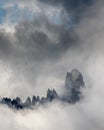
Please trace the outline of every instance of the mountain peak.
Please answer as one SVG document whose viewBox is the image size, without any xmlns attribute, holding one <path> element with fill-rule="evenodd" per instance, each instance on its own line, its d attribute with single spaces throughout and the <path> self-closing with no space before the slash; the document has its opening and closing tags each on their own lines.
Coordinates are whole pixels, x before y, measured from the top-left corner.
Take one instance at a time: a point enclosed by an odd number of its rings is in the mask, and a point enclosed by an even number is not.
<svg viewBox="0 0 104 130">
<path fill-rule="evenodd" d="M 73 102 L 73 103 L 80 100 L 81 96 L 81 89 L 86 85 L 84 83 L 82 74 L 76 69 L 74 69 L 70 72 L 67 72 L 66 78 L 65 81 L 65 89 L 66 93 L 65 91 L 66 97 L 65 97 L 69 102 Z"/>
<path fill-rule="evenodd" d="M 55 89 L 49 89 L 48 88 L 46 97 L 41 97 L 41 98 L 38 96 L 33 96 L 32 99 L 32 101 L 30 97 L 27 97 L 26 102 L 25 100 L 24 104 L 18 96 L 17 98 L 12 100 L 11 98 L 2 98 L 0 102 L 0 103 L 8 105 L 10 108 L 19 109 L 27 108 L 31 109 L 37 105 L 43 105 L 49 102 L 52 102 L 54 100 L 58 100 L 70 103 L 75 103 L 79 101 L 81 99 L 82 93 L 81 89 L 84 88 L 85 84 L 84 83 L 82 74 L 76 69 L 74 69 L 70 72 L 67 72 L 66 78 L 65 81 L 65 85 L 64 90 L 65 88 L 65 94 L 64 92 L 63 96 L 59 96 Z"/>
</svg>

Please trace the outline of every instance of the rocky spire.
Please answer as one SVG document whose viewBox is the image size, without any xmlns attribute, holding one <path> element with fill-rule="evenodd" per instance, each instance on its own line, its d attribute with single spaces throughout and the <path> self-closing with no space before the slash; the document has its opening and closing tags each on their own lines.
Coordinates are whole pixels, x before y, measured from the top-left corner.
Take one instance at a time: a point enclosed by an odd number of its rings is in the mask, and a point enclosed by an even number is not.
<svg viewBox="0 0 104 130">
<path fill-rule="evenodd" d="M 29 107 L 30 107 L 32 103 L 31 102 L 31 98 L 29 97 L 27 97 L 26 102 L 25 100 L 24 106 L 28 108 Z"/>
<path fill-rule="evenodd" d="M 54 100 L 52 99 L 57 99 L 58 97 L 58 95 L 56 91 L 55 90 L 55 89 L 52 90 L 48 89 L 47 92 L 47 99 L 50 101 Z"/>
<path fill-rule="evenodd" d="M 76 69 L 74 69 L 70 72 L 72 73 L 67 72 L 65 83 L 65 99 L 69 101 L 70 102 L 74 103 L 80 100 L 81 96 L 81 89 L 86 85 L 84 83 L 82 74 Z"/>
<path fill-rule="evenodd" d="M 74 69 L 69 73 L 68 71 L 67 73 L 65 81 L 65 94 L 64 92 L 63 96 L 59 96 L 57 92 L 56 93 L 55 89 L 49 89 L 48 88 L 46 97 L 39 98 L 41 97 L 37 96 L 33 96 L 32 98 L 32 102 L 30 97 L 29 96 L 23 104 L 21 100 L 18 96 L 17 98 L 12 100 L 11 98 L 2 98 L 0 102 L 0 103 L 8 105 L 10 108 L 17 109 L 22 109 L 26 108 L 33 109 L 34 106 L 36 106 L 36 104 L 41 105 L 43 105 L 54 100 L 58 100 L 67 102 L 71 103 L 75 103 L 79 101 L 80 100 L 82 95 L 82 91 L 81 91 L 85 86 L 83 79 L 83 77 L 81 73 L 76 69 Z"/>
<path fill-rule="evenodd" d="M 37 101 L 37 100 L 36 96 L 33 96 L 32 99 L 32 105 L 35 105 Z"/>
</svg>

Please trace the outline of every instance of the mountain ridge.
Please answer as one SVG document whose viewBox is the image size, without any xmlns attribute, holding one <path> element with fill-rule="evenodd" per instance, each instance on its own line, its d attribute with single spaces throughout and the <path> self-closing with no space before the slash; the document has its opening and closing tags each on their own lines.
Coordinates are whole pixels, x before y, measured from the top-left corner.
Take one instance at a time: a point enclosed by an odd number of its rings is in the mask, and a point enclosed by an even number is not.
<svg viewBox="0 0 104 130">
<path fill-rule="evenodd" d="M 34 108 L 37 104 L 42 105 L 46 104 L 47 103 L 52 102 L 54 100 L 59 100 L 64 102 L 73 103 L 73 104 L 79 101 L 80 101 L 82 94 L 81 89 L 85 88 L 85 84 L 84 83 L 82 74 L 76 69 L 74 69 L 70 72 L 67 72 L 66 78 L 65 81 L 65 87 L 64 85 L 65 93 L 64 92 L 63 96 L 59 96 L 59 95 L 56 91 L 55 89 L 48 89 L 47 92 L 46 97 L 41 97 L 41 98 L 38 96 L 33 95 L 33 97 L 32 98 L 28 97 L 27 98 L 25 102 L 21 102 L 23 101 L 18 97 L 14 99 L 9 98 L 7 97 L 3 97 L 0 102 L 2 104 L 4 104 L 11 108 L 19 110 L 20 109 L 25 109 L 25 108 L 29 109 Z"/>
</svg>

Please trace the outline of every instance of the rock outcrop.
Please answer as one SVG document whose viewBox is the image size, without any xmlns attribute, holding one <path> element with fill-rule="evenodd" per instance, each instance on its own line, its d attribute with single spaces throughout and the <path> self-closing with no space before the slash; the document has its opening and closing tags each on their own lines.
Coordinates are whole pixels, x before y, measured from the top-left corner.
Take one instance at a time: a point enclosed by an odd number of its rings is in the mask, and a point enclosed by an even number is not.
<svg viewBox="0 0 104 130">
<path fill-rule="evenodd" d="M 72 73 L 67 72 L 65 83 L 65 99 L 69 102 L 74 103 L 80 100 L 82 92 L 81 94 L 82 87 L 83 89 L 85 86 L 83 79 L 83 77 L 81 73 L 76 69 L 75 69 L 70 72 Z"/>
<path fill-rule="evenodd" d="M 70 103 L 74 103 L 78 102 L 81 98 L 82 94 L 82 89 L 85 88 L 85 84 L 84 83 L 82 74 L 76 69 L 75 69 L 70 72 L 72 73 L 67 72 L 66 78 L 65 81 L 65 94 L 64 92 L 63 96 L 59 96 L 55 89 L 52 90 L 50 89 L 47 90 L 47 94 L 46 97 L 39 98 L 41 97 L 37 96 L 33 96 L 32 99 L 32 101 L 30 97 L 28 97 L 24 103 L 23 103 L 19 97 L 17 97 L 16 99 L 6 98 L 8 97 L 1 99 L 0 103 L 3 104 L 5 104 L 11 108 L 18 109 L 25 109 L 23 108 L 29 109 L 34 108 L 37 104 L 39 105 L 43 105 L 49 102 L 52 102 L 54 100 L 59 100 Z"/>
</svg>

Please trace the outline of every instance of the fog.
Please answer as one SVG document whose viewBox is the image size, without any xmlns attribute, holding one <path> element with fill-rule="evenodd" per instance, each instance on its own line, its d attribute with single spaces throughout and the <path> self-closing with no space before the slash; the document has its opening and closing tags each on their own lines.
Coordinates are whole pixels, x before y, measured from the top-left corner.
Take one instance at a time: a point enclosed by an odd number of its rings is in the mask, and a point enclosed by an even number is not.
<svg viewBox="0 0 104 130">
<path fill-rule="evenodd" d="M 65 77 L 67 72 L 70 72 L 73 68 L 77 68 L 83 75 L 86 87 L 85 91 L 83 92 L 84 96 L 84 99 L 77 103 L 72 105 L 67 103 L 59 102 L 54 102 L 47 104 L 47 106 L 42 106 L 33 110 L 21 110 L 19 111 L 10 109 L 4 105 L 0 105 L 0 128 L 3 130 L 56 130 L 103 130 L 104 126 L 103 122 L 104 118 L 103 114 L 104 112 L 104 82 L 103 78 L 104 70 L 104 43 L 103 45 L 104 37 L 104 8 L 103 10 L 104 3 L 102 0 L 96 1 L 89 0 L 89 3 L 87 3 L 83 0 L 82 0 L 82 4 L 78 5 L 74 6 L 72 1 L 63 0 L 59 2 L 51 1 L 47 3 L 47 0 L 42 1 L 44 2 L 39 1 L 40 4 L 35 4 L 36 1 L 32 0 L 30 4 L 26 1 L 27 2 L 21 1 L 15 1 L 22 9 L 25 5 L 28 8 L 30 8 L 33 2 L 41 11 L 34 15 L 32 20 L 28 20 L 28 18 L 23 19 L 16 24 L 13 31 L 9 31 L 5 29 L 0 29 L 0 98 L 5 97 L 9 97 L 14 98 L 18 96 L 24 100 L 27 96 L 38 95 L 42 96 L 46 95 L 46 90 L 49 88 L 55 88 L 58 93 L 62 94 L 64 87 Z M 59 18 L 55 21 L 51 16 L 44 13 L 49 11 L 51 15 L 55 16 L 55 11 L 59 10 Z M 68 17 L 73 17 L 73 19 L 69 20 Z M 43 10 L 42 11 L 42 7 L 48 7 Z M 71 4 L 68 8 L 67 4 Z M 7 4 L 5 8 L 9 7 Z"/>
</svg>

